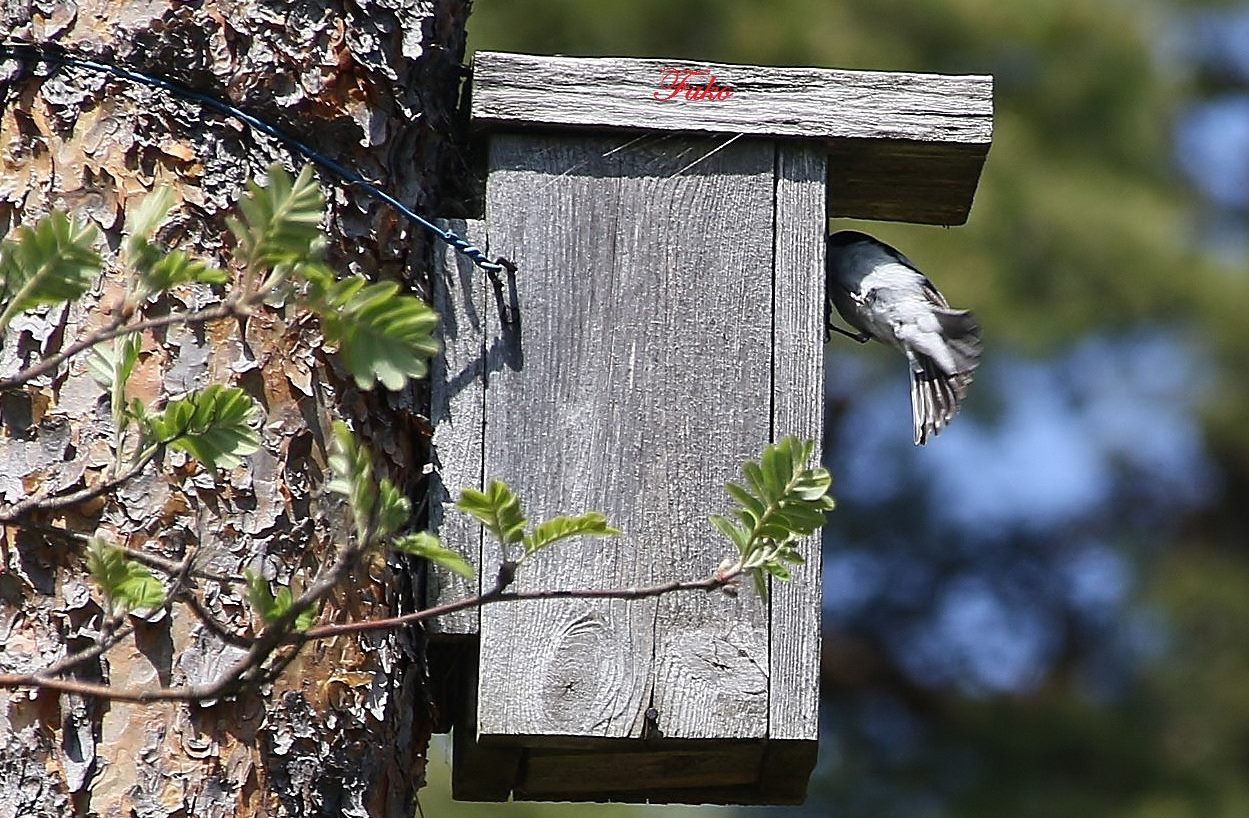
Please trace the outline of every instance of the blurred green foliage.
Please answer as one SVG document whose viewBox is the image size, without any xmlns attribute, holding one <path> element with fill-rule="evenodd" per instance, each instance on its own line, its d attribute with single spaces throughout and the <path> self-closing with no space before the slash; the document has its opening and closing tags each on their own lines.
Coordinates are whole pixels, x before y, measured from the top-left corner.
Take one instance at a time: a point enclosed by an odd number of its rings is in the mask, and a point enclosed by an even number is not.
<svg viewBox="0 0 1249 818">
<path fill-rule="evenodd" d="M 946 690 L 918 690 L 894 673 L 872 674 L 868 683 L 904 702 L 926 749 L 889 766 L 875 763 L 866 744 L 839 739 L 836 758 L 823 763 L 807 814 L 979 818 L 1213 818 L 1249 815 L 1249 518 L 1249 287 L 1243 266 L 1205 252 L 1202 228 L 1205 205 L 1176 169 L 1171 135 L 1177 115 L 1210 86 L 1198 71 L 1165 48 L 1190 13 L 1219 3 L 1058 0 L 1006 3 L 995 0 L 847 0 L 843 2 L 726 0 L 481 0 L 469 22 L 469 48 L 544 53 L 651 56 L 728 62 L 950 73 L 986 73 L 995 76 L 995 138 L 969 223 L 960 229 L 870 224 L 866 228 L 897 245 L 935 277 L 953 304 L 973 306 L 984 325 L 988 356 L 1009 349 L 1043 360 L 1087 336 L 1160 327 L 1192 341 L 1210 366 L 1213 381 L 1201 410 L 1205 447 L 1222 488 L 1167 529 L 1165 542 L 1124 534 L 1118 542 L 1138 571 L 1129 611 L 1153 647 L 1150 662 L 1122 669 L 1127 681 L 1104 695 L 1081 684 L 1074 657 L 1058 656 L 1036 689 L 1011 696 L 970 696 Z M 851 682 L 826 685 L 827 704 L 836 711 Z M 987 393 L 969 411 L 992 415 L 993 402 Z"/>
</svg>

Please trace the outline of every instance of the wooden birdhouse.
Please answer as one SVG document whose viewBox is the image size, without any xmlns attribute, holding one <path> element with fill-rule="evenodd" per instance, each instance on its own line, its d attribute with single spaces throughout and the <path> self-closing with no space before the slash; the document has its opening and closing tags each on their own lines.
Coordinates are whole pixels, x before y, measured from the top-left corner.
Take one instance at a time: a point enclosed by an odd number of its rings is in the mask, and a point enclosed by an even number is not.
<svg viewBox="0 0 1249 818">
<path fill-rule="evenodd" d="M 821 437 L 825 236 L 829 216 L 952 225 L 965 222 L 992 134 L 992 78 L 690 63 L 678 60 L 561 58 L 478 52 L 471 83 L 473 125 L 488 145 L 485 220 L 457 226 L 490 255 L 510 258 L 517 270 L 496 283 L 449 253 L 434 278 L 447 352 L 434 374 L 435 465 L 443 492 L 433 494 L 432 520 L 447 542 L 470 546 L 481 569 L 475 584 L 437 575 L 428 605 L 489 588 L 502 558 L 499 545 L 448 505 L 462 487 L 501 477 L 524 499 L 531 518 L 600 509 L 625 533 L 617 539 L 570 541 L 524 565 L 518 589 L 626 588 L 709 576 L 733 548 L 706 519 L 731 507 L 722 486 L 767 444 L 786 435 Z M 492 605 L 438 621 L 434 633 L 470 667 L 454 737 L 454 794 L 464 800 L 600 800 L 791 804 L 803 800 L 817 745 L 821 602 L 819 538 L 804 545 L 808 562 L 764 601 L 747 584 L 737 593 L 676 594 L 633 601 L 567 599 Z"/>
</svg>

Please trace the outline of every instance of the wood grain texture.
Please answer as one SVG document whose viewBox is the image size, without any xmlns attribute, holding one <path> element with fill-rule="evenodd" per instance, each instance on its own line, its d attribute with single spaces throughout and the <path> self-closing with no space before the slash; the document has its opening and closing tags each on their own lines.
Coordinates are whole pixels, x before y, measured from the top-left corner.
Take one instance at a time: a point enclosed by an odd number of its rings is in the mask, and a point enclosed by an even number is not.
<svg viewBox="0 0 1249 818">
<path fill-rule="evenodd" d="M 790 143 L 779 146 L 777 156 L 775 262 L 774 407 L 775 439 L 789 434 L 816 441 L 815 458 L 819 456 L 822 441 L 825 231 L 824 202 L 825 157 L 814 146 Z M 821 616 L 821 539 L 818 533 L 798 546 L 808 562 L 794 567 L 791 582 L 772 582 L 770 675 L 773 692 L 770 702 L 769 739 L 800 739 L 810 741 L 813 759 L 818 731 L 820 631 Z"/>
<path fill-rule="evenodd" d="M 428 494 L 430 527 L 448 546 L 462 552 L 478 570 L 478 578 L 469 580 L 431 564 L 427 566 L 425 607 L 432 607 L 478 592 L 480 586 L 482 529 L 476 521 L 453 508 L 462 487 L 481 488 L 484 414 L 485 311 L 488 307 L 484 274 L 466 257 L 440 242 L 431 276 L 433 306 L 440 316 L 438 335 L 444 351 L 430 363 L 430 419 L 434 427 L 431 451 L 434 470 L 430 475 Z M 479 609 L 468 609 L 429 621 L 426 631 L 436 638 L 479 634 Z M 485 222 L 455 220 L 439 223 L 484 249 L 486 240 Z"/>
<path fill-rule="evenodd" d="M 828 202 L 828 216 L 939 225 L 960 225 L 966 223 L 987 153 L 987 145 L 957 145 L 894 141 L 886 143 L 867 139 L 849 139 L 826 142 L 828 165 L 828 191 L 838 191 Z"/>
<path fill-rule="evenodd" d="M 539 556 L 521 571 L 520 588 L 621 587 L 709 574 L 728 551 L 704 516 L 727 505 L 720 486 L 767 442 L 770 426 L 771 241 L 774 149 L 770 143 L 740 141 L 711 154 L 724 140 L 661 136 L 643 140 L 505 135 L 492 138 L 487 203 L 492 250 L 515 260 L 518 322 L 503 329 L 501 345 L 487 359 L 485 458 L 487 475 L 505 478 L 527 501 L 531 519 L 598 508 L 627 533 L 615 540 L 571 541 Z M 668 736 L 762 736 L 766 730 L 768 661 L 765 611 L 752 593 L 624 602 L 553 601 L 489 607 L 482 614 L 479 732 L 483 737 L 562 735 L 637 737 L 652 700 Z M 483 558 L 490 565 L 500 557 L 488 541 Z"/>
<path fill-rule="evenodd" d="M 472 119 L 481 124 L 568 126 L 619 128 L 630 124 L 648 129 L 828 139 L 861 138 L 986 145 L 992 136 L 992 77 L 720 64 L 657 59 L 553 57 L 478 51 L 474 61 Z M 708 69 L 721 85 L 731 86 L 735 92 L 725 100 L 656 100 L 663 69 L 670 67 Z"/>
<path fill-rule="evenodd" d="M 833 216 L 952 225 L 966 222 L 993 131 L 992 77 L 695 63 L 679 60 L 550 57 L 478 51 L 474 61 L 472 115 L 476 128 L 513 131 L 524 128 L 697 132 L 816 140 L 830 156 L 830 186 L 839 192 Z M 663 68 L 704 68 L 717 75 L 717 84 L 733 86 L 733 96 L 722 100 L 655 100 Z"/>
<path fill-rule="evenodd" d="M 603 800 L 713 803 L 725 801 L 723 796 L 757 788 L 764 746 L 756 742 L 707 742 L 697 741 L 625 742 L 617 739 L 593 753 L 542 749 L 528 751 L 525 760 L 525 781 L 514 793 L 517 800 Z"/>
<path fill-rule="evenodd" d="M 814 759 L 809 741 L 757 741 L 661 740 L 639 742 L 620 739 L 601 741 L 591 752 L 586 749 L 541 747 L 525 750 L 521 767 L 525 773 L 511 794 L 516 801 L 606 801 L 697 804 L 803 804 Z M 504 771 L 512 769 L 505 760 L 498 767 Z M 488 779 L 496 776 L 495 771 L 482 771 Z"/>
</svg>

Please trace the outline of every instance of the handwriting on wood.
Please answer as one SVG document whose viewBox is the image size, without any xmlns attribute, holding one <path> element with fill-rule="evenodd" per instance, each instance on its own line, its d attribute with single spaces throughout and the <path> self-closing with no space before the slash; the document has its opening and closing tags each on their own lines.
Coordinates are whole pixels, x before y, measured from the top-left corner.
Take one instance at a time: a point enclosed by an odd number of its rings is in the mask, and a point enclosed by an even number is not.
<svg viewBox="0 0 1249 818">
<path fill-rule="evenodd" d="M 992 77 L 695 63 L 683 64 L 653 59 L 546 57 L 478 51 L 474 64 L 472 114 L 476 128 L 573 128 L 696 133 L 811 139 L 822 143 L 829 155 L 829 190 L 837 193 L 829 202 L 829 215 L 950 225 L 965 223 L 992 135 Z M 705 72 L 733 93 L 715 100 L 656 99 L 669 69 Z"/>
</svg>

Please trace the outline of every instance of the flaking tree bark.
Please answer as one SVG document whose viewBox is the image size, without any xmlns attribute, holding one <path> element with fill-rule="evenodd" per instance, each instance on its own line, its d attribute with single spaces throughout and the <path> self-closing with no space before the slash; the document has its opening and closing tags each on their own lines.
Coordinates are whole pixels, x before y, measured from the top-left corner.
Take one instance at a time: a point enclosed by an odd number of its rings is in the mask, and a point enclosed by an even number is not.
<svg viewBox="0 0 1249 818">
<path fill-rule="evenodd" d="M 296 588 L 350 527 L 342 508 L 323 499 L 330 417 L 345 416 L 414 500 L 420 498 L 425 432 L 419 393 L 359 392 L 325 354 L 314 323 L 279 305 L 243 321 L 174 328 L 147 336 L 128 393 L 148 403 L 212 382 L 240 384 L 266 408 L 262 450 L 237 469 L 216 476 L 173 456 L 171 470 L 150 469 L 106 498 L 0 528 L 0 672 L 30 672 L 89 644 L 101 625 L 100 597 L 84 573 L 81 537 L 102 529 L 116 542 L 180 560 L 193 548 L 214 573 L 239 576 L 246 567 Z M 313 644 L 271 685 L 233 700 L 194 705 L 106 702 L 44 691 L 0 690 L 0 818 L 43 816 L 411 816 L 431 723 L 417 635 L 409 631 L 366 633 Z M 463 167 L 451 134 L 468 3 L 457 0 L 234 0 L 224 3 L 0 0 L 0 35 L 66 46 L 227 98 L 376 181 L 420 213 L 447 215 L 439 192 Z M 301 162 L 275 141 L 164 92 L 76 69 L 21 66 L 0 64 L 0 234 L 58 207 L 96 224 L 115 251 L 127 210 L 154 186 L 174 187 L 180 205 L 161 239 L 207 257 L 228 258 L 224 213 L 246 183 L 277 158 L 293 169 Z M 98 483 L 112 459 L 108 404 L 80 358 L 0 398 L 0 502 L 10 504 L 43 490 Z M 79 671 L 80 678 L 125 686 L 208 682 L 238 654 L 188 617 L 166 615 L 135 622 L 135 637 Z M 421 284 L 430 249 L 396 214 L 346 188 L 329 188 L 329 258 L 340 270 Z M 10 374 L 106 321 L 123 285 L 112 271 L 76 306 L 26 314 L 13 323 L 0 347 L 0 374 Z M 380 560 L 361 566 L 318 621 L 387 616 L 410 608 L 410 581 L 403 566 Z M 240 586 L 199 580 L 206 604 L 218 619 L 242 627 L 248 615 Z M 222 290 L 198 285 L 190 294 L 149 304 L 149 313 L 203 308 L 221 300 Z"/>
</svg>

